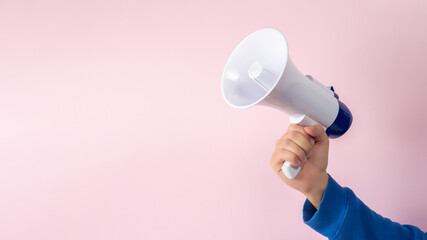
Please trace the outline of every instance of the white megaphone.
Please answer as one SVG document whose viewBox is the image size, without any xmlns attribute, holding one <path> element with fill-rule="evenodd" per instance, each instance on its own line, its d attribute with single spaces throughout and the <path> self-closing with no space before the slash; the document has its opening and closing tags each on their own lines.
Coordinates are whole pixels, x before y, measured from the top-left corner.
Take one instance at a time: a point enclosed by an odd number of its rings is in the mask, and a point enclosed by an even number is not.
<svg viewBox="0 0 427 240">
<path fill-rule="evenodd" d="M 289 56 L 288 44 L 283 34 L 277 30 L 268 28 L 256 31 L 244 39 L 233 51 L 226 64 L 222 78 L 222 92 L 226 102 L 232 107 L 241 109 L 253 106 L 257 104 L 266 105 L 280 110 L 288 114 L 291 123 L 307 126 L 318 124 L 323 126 L 329 138 L 336 138 L 344 134 L 350 127 L 353 117 L 348 108 L 338 99 L 338 95 L 334 93 L 333 87 L 326 87 L 310 76 L 305 76 L 296 67 Z M 289 162 L 285 162 L 282 168 L 285 175 L 290 179 L 294 179 L 302 168 L 292 166 Z"/>
</svg>

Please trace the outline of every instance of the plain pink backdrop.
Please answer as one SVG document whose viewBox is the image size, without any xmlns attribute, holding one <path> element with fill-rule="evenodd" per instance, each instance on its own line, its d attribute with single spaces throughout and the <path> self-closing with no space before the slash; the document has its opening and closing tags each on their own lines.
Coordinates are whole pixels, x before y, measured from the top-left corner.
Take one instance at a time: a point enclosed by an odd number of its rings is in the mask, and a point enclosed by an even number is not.
<svg viewBox="0 0 427 240">
<path fill-rule="evenodd" d="M 329 173 L 342 185 L 351 187 L 366 204 L 379 213 L 398 222 L 416 225 L 427 232 L 426 150 L 427 120 L 427 0 L 393 1 L 241 1 L 131 1 L 125 0 L 93 1 L 12 1 L 0 0 L 0 239 L 248 239 L 325 239 L 303 224 L 301 213 L 304 197 L 283 184 L 270 168 L 269 161 L 276 139 L 282 135 L 289 123 L 285 114 L 259 106 L 246 110 L 234 110 L 221 97 L 220 80 L 224 65 L 232 50 L 245 36 L 260 28 L 273 27 L 283 32 L 288 39 L 292 58 L 303 73 L 312 75 L 326 85 L 332 85 L 354 114 L 353 126 L 344 137 L 331 141 Z"/>
</svg>

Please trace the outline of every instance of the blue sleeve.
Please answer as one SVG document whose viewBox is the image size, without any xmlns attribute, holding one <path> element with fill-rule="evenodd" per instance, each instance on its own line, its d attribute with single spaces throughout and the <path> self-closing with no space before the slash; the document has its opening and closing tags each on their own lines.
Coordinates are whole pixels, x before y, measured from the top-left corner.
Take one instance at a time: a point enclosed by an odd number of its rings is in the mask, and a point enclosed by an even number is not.
<svg viewBox="0 0 427 240">
<path fill-rule="evenodd" d="M 417 227 L 410 225 L 402 225 L 387 218 L 381 216 L 370 209 L 359 199 L 356 196 L 351 189 L 342 187 L 329 176 L 329 181 L 318 210 L 306 199 L 303 209 L 303 219 L 305 223 L 316 231 L 330 239 L 365 239 L 369 240 L 374 239 L 419 239 L 427 240 L 427 234 Z"/>
</svg>

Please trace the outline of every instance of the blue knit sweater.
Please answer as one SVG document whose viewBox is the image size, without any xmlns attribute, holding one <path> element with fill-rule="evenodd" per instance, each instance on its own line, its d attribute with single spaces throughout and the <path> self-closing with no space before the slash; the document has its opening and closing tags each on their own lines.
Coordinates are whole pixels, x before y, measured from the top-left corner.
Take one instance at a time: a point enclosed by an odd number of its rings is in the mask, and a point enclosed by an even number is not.
<svg viewBox="0 0 427 240">
<path fill-rule="evenodd" d="M 329 176 L 329 181 L 318 210 L 306 199 L 303 209 L 303 219 L 305 223 L 316 231 L 330 239 L 343 240 L 359 239 L 364 240 L 379 239 L 383 240 L 402 239 L 402 240 L 417 239 L 427 240 L 427 233 L 423 232 L 417 227 L 410 225 L 402 225 L 387 218 L 381 216 L 370 209 L 359 199 L 356 196 L 351 189 L 340 186 L 333 178 Z"/>
</svg>

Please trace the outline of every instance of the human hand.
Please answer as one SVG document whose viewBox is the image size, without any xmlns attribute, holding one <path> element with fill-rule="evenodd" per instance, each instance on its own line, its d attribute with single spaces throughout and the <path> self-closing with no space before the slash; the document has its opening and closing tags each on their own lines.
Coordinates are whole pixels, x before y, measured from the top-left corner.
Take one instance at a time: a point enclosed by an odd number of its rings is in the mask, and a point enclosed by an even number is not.
<svg viewBox="0 0 427 240">
<path fill-rule="evenodd" d="M 324 192 L 328 183 L 329 177 L 326 171 L 328 162 L 329 140 L 321 124 L 308 127 L 304 127 L 295 124 L 291 124 L 286 132 L 276 143 L 275 150 L 271 158 L 271 165 L 273 169 L 286 184 L 304 194 L 314 207 L 318 208 Z M 288 179 L 284 174 L 282 170 L 282 166 L 285 161 L 289 161 L 294 167 L 303 166 L 295 179 Z"/>
</svg>

